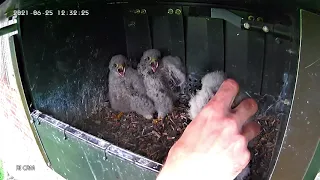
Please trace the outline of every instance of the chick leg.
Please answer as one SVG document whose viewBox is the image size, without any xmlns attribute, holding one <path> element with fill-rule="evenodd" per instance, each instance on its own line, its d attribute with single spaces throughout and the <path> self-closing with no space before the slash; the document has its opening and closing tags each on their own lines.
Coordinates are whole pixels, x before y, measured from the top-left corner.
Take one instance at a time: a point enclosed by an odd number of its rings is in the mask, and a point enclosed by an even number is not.
<svg viewBox="0 0 320 180">
<path fill-rule="evenodd" d="M 131 97 L 131 99 L 130 106 L 132 111 L 133 111 L 141 115 L 145 118 L 148 119 L 152 119 L 153 117 L 153 112 L 155 111 L 153 102 L 148 98 L 144 96 L 138 95 Z"/>
<path fill-rule="evenodd" d="M 173 110 L 173 102 L 171 98 L 166 94 L 159 95 L 160 98 L 156 101 L 155 102 L 155 107 L 158 113 L 157 119 L 154 119 L 153 123 L 158 123 L 158 122 L 163 120 L 167 115 L 169 113 Z"/>
<path fill-rule="evenodd" d="M 165 119 L 167 113 L 162 112 L 158 112 L 158 117 L 155 119 L 153 119 L 153 123 L 155 124 L 163 120 L 164 119 Z"/>
</svg>

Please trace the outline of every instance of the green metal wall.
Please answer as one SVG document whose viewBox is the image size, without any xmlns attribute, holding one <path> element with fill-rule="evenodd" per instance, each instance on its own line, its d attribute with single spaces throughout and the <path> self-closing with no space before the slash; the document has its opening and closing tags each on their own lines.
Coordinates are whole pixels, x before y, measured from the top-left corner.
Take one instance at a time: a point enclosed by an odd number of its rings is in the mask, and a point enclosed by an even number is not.
<svg viewBox="0 0 320 180">
<path fill-rule="evenodd" d="M 158 171 L 162 165 L 128 151 L 113 145 L 103 140 L 81 131 L 55 119 L 43 114 L 39 111 L 34 111 L 32 114 L 33 122 L 39 134 L 43 146 L 49 159 L 50 165 L 54 170 L 65 178 L 71 180 L 142 180 L 151 180 L 155 179 Z"/>
</svg>

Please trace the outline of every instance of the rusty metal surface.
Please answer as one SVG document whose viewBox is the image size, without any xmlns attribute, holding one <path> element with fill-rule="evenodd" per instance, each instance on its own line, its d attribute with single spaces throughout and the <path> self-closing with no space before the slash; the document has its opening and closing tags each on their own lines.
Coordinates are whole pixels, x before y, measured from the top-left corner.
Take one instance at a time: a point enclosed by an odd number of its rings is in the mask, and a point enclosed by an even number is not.
<svg viewBox="0 0 320 180">
<path fill-rule="evenodd" d="M 278 159 L 271 178 L 273 180 L 287 179 L 294 180 L 303 179 L 313 155 L 320 137 L 320 122 L 319 118 L 320 112 L 320 98 L 319 94 L 320 90 L 320 53 L 319 49 L 320 45 L 320 35 L 319 31 L 320 27 L 320 16 L 303 10 L 301 10 L 301 37 L 300 58 L 297 78 L 297 82 L 295 90 L 294 99 L 287 127 Z"/>
</svg>

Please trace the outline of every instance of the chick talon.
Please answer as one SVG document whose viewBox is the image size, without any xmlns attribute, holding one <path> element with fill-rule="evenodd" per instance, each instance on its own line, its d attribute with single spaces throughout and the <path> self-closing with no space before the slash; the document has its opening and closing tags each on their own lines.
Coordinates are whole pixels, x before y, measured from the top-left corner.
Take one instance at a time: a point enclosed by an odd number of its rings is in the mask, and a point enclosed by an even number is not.
<svg viewBox="0 0 320 180">
<path fill-rule="evenodd" d="M 158 120 L 157 119 L 153 119 L 152 123 L 155 124 L 159 123 L 158 122 Z"/>
<path fill-rule="evenodd" d="M 156 124 L 161 121 L 162 121 L 163 118 L 156 118 L 158 119 L 153 119 L 153 123 Z"/>
<path fill-rule="evenodd" d="M 120 120 L 124 113 L 122 112 L 121 112 L 117 115 L 116 116 L 116 120 Z"/>
</svg>

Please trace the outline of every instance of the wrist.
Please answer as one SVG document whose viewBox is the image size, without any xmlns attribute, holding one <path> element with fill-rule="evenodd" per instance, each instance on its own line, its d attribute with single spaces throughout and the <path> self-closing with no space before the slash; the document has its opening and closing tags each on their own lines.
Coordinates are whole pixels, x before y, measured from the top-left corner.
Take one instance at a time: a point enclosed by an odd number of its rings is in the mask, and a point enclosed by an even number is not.
<svg viewBox="0 0 320 180">
<path fill-rule="evenodd" d="M 160 172 L 157 177 L 156 180 L 166 180 L 177 179 L 181 179 L 175 176 L 178 176 L 176 175 L 180 173 L 176 172 L 171 172 L 173 171 L 164 167 Z"/>
<path fill-rule="evenodd" d="M 186 163 L 172 164 L 166 163 L 163 167 L 159 173 L 156 179 L 157 180 L 178 180 L 176 179 L 191 180 L 199 179 L 204 180 L 208 179 L 217 180 L 232 180 L 237 176 L 231 172 L 227 170 L 229 168 L 221 168 L 221 167 L 220 163 L 210 163 L 210 165 L 205 165 L 207 164 L 200 165 L 190 166 L 190 163 Z M 186 165 L 188 164 L 189 166 Z"/>
</svg>

